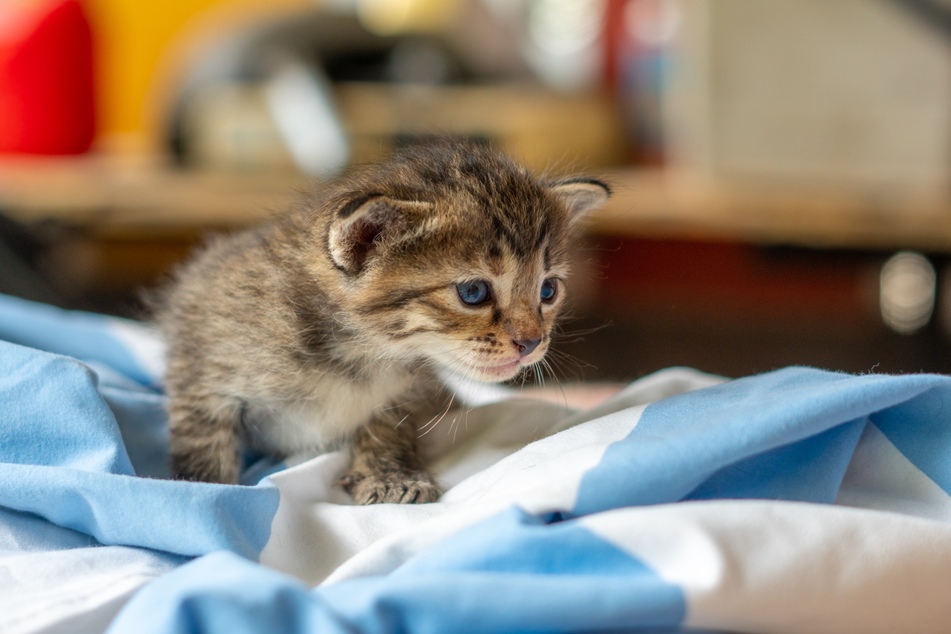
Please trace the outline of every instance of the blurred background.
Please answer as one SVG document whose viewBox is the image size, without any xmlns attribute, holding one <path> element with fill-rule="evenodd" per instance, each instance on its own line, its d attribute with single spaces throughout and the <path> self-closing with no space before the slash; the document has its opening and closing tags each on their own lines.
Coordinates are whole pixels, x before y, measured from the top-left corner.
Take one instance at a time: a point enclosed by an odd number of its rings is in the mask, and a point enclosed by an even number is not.
<svg viewBox="0 0 951 634">
<path fill-rule="evenodd" d="M 255 224 L 293 201 L 301 189 L 405 145 L 448 134 L 496 144 L 541 173 L 598 175 L 612 184 L 616 196 L 591 221 L 577 251 L 570 313 L 552 357 L 563 381 L 625 380 L 678 364 L 735 377 L 796 363 L 855 372 L 951 372 L 951 0 L 798 0 L 792 3 L 742 0 L 0 0 L 0 292 L 69 307 L 141 318 L 140 291 L 157 284 L 209 233 Z"/>
</svg>

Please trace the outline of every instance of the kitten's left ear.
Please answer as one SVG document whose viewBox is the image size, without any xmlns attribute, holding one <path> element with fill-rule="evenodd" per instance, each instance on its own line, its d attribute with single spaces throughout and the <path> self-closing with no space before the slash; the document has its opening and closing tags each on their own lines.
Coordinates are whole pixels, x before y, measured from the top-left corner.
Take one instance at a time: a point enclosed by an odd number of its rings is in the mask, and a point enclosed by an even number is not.
<svg viewBox="0 0 951 634">
<path fill-rule="evenodd" d="M 571 225 L 584 218 L 590 212 L 607 202 L 611 194 L 610 186 L 598 180 L 586 178 L 573 178 L 554 183 L 550 187 L 551 192 L 568 208 Z"/>
<path fill-rule="evenodd" d="M 357 274 L 363 269 L 366 263 L 382 247 L 395 241 L 418 225 L 423 215 L 431 208 L 431 204 L 424 202 L 395 200 L 384 196 L 371 196 L 343 209 L 331 223 L 328 239 L 331 257 L 338 268 L 350 274 Z"/>
</svg>

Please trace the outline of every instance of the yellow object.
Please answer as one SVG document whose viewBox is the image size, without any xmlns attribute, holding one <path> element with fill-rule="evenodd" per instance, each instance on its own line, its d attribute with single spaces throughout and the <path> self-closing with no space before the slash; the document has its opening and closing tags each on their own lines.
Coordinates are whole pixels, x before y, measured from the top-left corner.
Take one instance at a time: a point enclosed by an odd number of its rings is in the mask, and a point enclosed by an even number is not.
<svg viewBox="0 0 951 634">
<path fill-rule="evenodd" d="M 356 6 L 358 17 L 367 29 L 381 35 L 391 35 L 411 31 L 437 31 L 443 29 L 456 17 L 459 8 L 457 0 L 358 0 Z"/>
<path fill-rule="evenodd" d="M 316 6 L 314 0 L 86 0 L 85 4 L 94 30 L 98 78 L 99 118 L 99 144 L 109 149 L 117 148 L 147 151 L 156 149 L 160 132 L 152 110 L 156 80 L 165 70 L 167 57 L 186 32 L 192 32 L 198 23 L 213 31 L 213 25 L 220 22 L 223 28 L 237 14 L 260 15 L 264 13 L 280 14 L 292 9 Z"/>
</svg>

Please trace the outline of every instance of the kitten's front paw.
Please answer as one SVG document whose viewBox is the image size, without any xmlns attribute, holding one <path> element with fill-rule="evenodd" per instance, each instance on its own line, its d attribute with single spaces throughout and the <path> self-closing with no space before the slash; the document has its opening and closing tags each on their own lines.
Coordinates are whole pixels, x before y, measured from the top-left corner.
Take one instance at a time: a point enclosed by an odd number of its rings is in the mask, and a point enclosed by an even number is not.
<svg viewBox="0 0 951 634">
<path fill-rule="evenodd" d="M 406 473 L 369 474 L 350 472 L 343 477 L 340 482 L 343 487 L 353 498 L 357 504 L 396 503 L 428 503 L 438 501 L 442 491 L 426 472 Z"/>
</svg>

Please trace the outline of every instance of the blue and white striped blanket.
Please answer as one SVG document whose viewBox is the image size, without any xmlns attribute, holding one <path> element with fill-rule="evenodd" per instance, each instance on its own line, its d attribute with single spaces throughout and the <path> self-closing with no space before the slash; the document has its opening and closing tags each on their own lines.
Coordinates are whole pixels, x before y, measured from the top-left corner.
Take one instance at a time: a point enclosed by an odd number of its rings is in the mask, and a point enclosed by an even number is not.
<svg viewBox="0 0 951 634">
<path fill-rule="evenodd" d="M 951 632 L 951 378 L 931 375 L 847 375 L 797 367 L 728 382 L 690 370 L 670 369 L 636 382 L 593 411 L 571 412 L 552 404 L 516 398 L 474 408 L 464 425 L 431 433 L 445 495 L 436 505 L 356 507 L 333 483 L 346 462 L 339 453 L 250 466 L 240 487 L 163 480 L 166 445 L 163 397 L 159 386 L 161 344 L 140 324 L 0 298 L 0 633 L 109 631 L 115 634 L 190 632 L 526 632 L 727 630 L 761 632 Z"/>
</svg>

